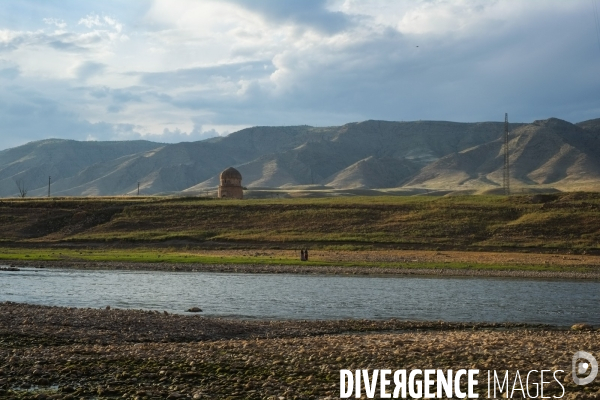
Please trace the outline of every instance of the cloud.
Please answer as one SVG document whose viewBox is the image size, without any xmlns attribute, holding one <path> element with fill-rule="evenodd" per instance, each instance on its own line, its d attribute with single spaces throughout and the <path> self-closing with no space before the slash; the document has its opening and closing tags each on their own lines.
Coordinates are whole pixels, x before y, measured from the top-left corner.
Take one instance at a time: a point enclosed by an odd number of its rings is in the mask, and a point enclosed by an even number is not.
<svg viewBox="0 0 600 400">
<path fill-rule="evenodd" d="M 0 79 L 15 80 L 20 74 L 20 70 L 18 65 L 12 62 L 5 60 L 0 59 Z"/>
<path fill-rule="evenodd" d="M 72 42 L 65 41 L 59 40 L 51 40 L 53 41 L 48 41 L 44 44 L 46 44 L 50 47 L 56 50 L 74 52 L 80 53 L 81 52 L 85 52 L 86 48 L 82 46 L 76 44 Z"/>
<path fill-rule="evenodd" d="M 75 68 L 75 73 L 78 79 L 82 80 L 86 80 L 96 75 L 103 73 L 106 69 L 106 65 L 101 63 L 91 61 L 87 61 L 82 63 Z"/>
<path fill-rule="evenodd" d="M 225 136 L 232 132 L 246 128 L 248 126 L 237 126 L 232 128 L 224 126 L 217 130 L 220 127 L 210 127 L 206 128 L 201 125 L 196 125 L 189 132 L 183 131 L 178 128 L 171 129 L 165 128 L 160 134 L 143 134 L 137 131 L 135 126 L 126 124 L 122 124 L 108 127 L 110 132 L 110 138 L 113 140 L 148 140 L 163 143 L 175 143 L 206 140 L 211 138 Z M 97 136 L 89 134 L 86 140 L 100 140 Z M 105 141 L 107 135 L 103 135 Z"/>
<path fill-rule="evenodd" d="M 81 18 L 78 23 L 78 24 L 86 26 L 88 28 L 92 28 L 102 26 L 104 25 L 104 23 L 101 19 L 99 15 L 89 15 L 84 18 Z"/>
<path fill-rule="evenodd" d="M 573 121 L 599 117 L 600 56 L 590 4 L 579 1 L 526 2 L 477 0 L 418 0 L 407 2 L 344 0 L 309 0 L 300 2 L 281 0 L 162 0 L 94 3 L 94 10 L 87 2 L 18 1 L 19 14 L 10 13 L 6 3 L 0 3 L 0 84 L 1 114 L 9 122 L 0 133 L 4 144 L 12 143 L 11 132 L 18 132 L 18 139 L 47 137 L 152 138 L 159 141 L 194 140 L 252 125 L 331 125 L 366 119 L 406 120 L 439 119 L 462 121 L 500 120 L 507 111 L 513 120 L 527 121 L 554 116 Z M 37 15 L 36 23 L 24 16 Z"/>
<path fill-rule="evenodd" d="M 53 18 L 44 18 L 43 21 L 45 23 L 48 25 L 53 25 L 60 29 L 62 29 L 66 28 L 67 25 L 64 20 L 57 19 Z"/>
<path fill-rule="evenodd" d="M 160 136 L 160 140 L 169 143 L 175 143 L 191 141 L 198 141 L 221 136 L 221 134 L 215 129 L 202 130 L 202 126 L 195 126 L 191 132 L 184 132 L 177 128 L 173 130 L 165 128 L 163 132 Z M 227 134 L 231 132 L 226 132 Z"/>
<path fill-rule="evenodd" d="M 110 27 L 116 30 L 116 32 L 121 32 L 124 26 L 116 19 L 112 17 L 108 16 L 104 16 L 100 17 L 100 16 L 96 14 L 92 14 L 80 19 L 78 23 L 79 25 L 83 25 L 90 29 L 100 27 Z"/>
<path fill-rule="evenodd" d="M 172 71 L 148 73 L 139 73 L 142 83 L 153 86 L 166 87 L 178 87 L 183 86 L 187 87 L 203 83 L 209 80 L 213 80 L 224 79 L 230 81 L 236 82 L 242 79 L 263 79 L 267 78 L 274 72 L 274 68 L 270 60 L 265 60 L 261 61 L 254 61 L 213 65 L 211 66 L 182 69 Z"/>
<path fill-rule="evenodd" d="M 30 48 L 48 47 L 55 50 L 80 53 L 92 50 L 103 43 L 112 43 L 124 37 L 119 34 L 119 27 L 109 26 L 110 29 L 96 30 L 89 32 L 73 32 L 59 31 L 47 32 L 42 30 L 34 31 L 16 31 L 4 30 L 0 31 L 0 48 L 9 51 L 14 51 L 19 49 Z"/>
<path fill-rule="evenodd" d="M 0 129 L 0 136 L 3 140 L 4 147 L 13 147 L 31 141 L 49 138 L 58 138 L 84 140 L 89 136 L 104 140 L 116 139 L 126 136 L 135 136 L 135 126 L 130 124 L 113 124 L 105 122 L 92 123 L 80 118 L 75 114 L 64 110 L 54 101 L 41 97 L 30 96 L 28 100 L 16 102 L 4 100 L 0 101 L 0 117 L 3 123 Z"/>
<path fill-rule="evenodd" d="M 327 6 L 328 2 L 324 0 L 304 0 L 300 2 L 294 1 L 264 0 L 228 0 L 251 11 L 259 14 L 274 24 L 282 24 L 289 23 L 311 28 L 315 29 L 328 34 L 336 33 L 349 28 L 354 25 L 354 21 L 348 15 L 341 12 L 328 10 Z"/>
</svg>

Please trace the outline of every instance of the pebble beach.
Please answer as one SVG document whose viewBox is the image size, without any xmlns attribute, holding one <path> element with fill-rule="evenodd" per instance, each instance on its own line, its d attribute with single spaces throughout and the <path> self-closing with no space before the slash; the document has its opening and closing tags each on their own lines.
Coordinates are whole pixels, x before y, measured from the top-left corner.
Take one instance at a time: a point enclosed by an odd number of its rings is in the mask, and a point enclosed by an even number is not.
<svg viewBox="0 0 600 400">
<path fill-rule="evenodd" d="M 184 315 L 153 311 L 113 309 L 109 307 L 83 309 L 40 306 L 0 302 L 0 398 L 29 399 L 97 399 L 120 398 L 155 399 L 339 399 L 339 369 L 478 368 L 484 375 L 486 369 L 517 371 L 543 368 L 567 370 L 561 377 L 566 399 L 600 399 L 600 386 L 598 381 L 584 387 L 574 385 L 569 373 L 572 354 L 582 348 L 597 355 L 600 351 L 600 330 L 585 326 L 577 330 L 525 324 L 478 324 L 431 322 L 347 320 L 337 321 L 268 321 L 207 318 L 197 314 Z M 560 394 L 560 385 L 548 385 L 547 393 Z M 482 396 L 486 389 L 482 384 Z"/>
</svg>

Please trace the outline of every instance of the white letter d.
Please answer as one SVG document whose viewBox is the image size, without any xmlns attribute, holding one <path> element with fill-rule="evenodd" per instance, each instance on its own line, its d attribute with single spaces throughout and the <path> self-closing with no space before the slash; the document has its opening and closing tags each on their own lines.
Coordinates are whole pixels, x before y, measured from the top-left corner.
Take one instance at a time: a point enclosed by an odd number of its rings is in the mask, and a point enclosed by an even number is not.
<svg viewBox="0 0 600 400">
<path fill-rule="evenodd" d="M 340 398 L 348 398 L 352 395 L 354 383 L 353 382 L 353 375 L 351 371 L 343 369 L 344 370 L 340 370 Z M 348 381 L 348 385 L 346 387 L 346 377 Z"/>
</svg>

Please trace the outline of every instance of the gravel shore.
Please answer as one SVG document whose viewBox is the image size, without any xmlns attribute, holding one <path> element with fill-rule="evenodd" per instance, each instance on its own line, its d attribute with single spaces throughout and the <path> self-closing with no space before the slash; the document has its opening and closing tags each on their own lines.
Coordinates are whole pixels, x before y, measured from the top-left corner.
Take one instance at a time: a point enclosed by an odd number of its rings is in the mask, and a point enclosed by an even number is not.
<svg viewBox="0 0 600 400">
<path fill-rule="evenodd" d="M 306 266 L 283 265 L 245 264 L 221 264 L 169 263 L 138 263 L 114 262 L 64 261 L 12 261 L 5 264 L 17 267 L 32 267 L 109 270 L 188 271 L 243 273 L 329 274 L 336 275 L 415 275 L 438 276 L 501 277 L 530 278 L 600 280 L 600 272 L 539 271 L 499 270 L 414 268 L 394 267 Z"/>
<path fill-rule="evenodd" d="M 559 375 L 566 392 L 565 399 L 600 399 L 600 380 L 584 387 L 574 385 L 570 379 L 571 357 L 575 351 L 584 350 L 596 355 L 600 354 L 600 330 L 569 330 L 537 325 L 509 324 L 466 324 L 462 323 L 352 320 L 336 321 L 246 321 L 179 315 L 140 310 L 84 309 L 39 306 L 0 302 L 0 398 L 29 399 L 67 398 L 214 399 L 339 399 L 339 369 L 397 369 L 436 368 L 443 369 L 476 368 L 481 370 L 482 383 L 488 370 L 527 371 L 540 368 L 567 371 Z M 560 386 L 555 383 L 548 386 L 545 395 L 560 394 Z M 480 383 L 482 398 L 487 387 Z"/>
</svg>

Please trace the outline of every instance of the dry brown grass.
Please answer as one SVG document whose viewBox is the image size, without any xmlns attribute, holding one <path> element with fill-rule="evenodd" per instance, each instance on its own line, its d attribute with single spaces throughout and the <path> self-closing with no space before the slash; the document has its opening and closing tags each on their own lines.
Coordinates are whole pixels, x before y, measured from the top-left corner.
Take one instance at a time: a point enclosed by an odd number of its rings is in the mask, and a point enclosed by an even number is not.
<svg viewBox="0 0 600 400">
<path fill-rule="evenodd" d="M 505 197 L 497 196 L 417 197 L 369 197 L 314 199 L 283 199 L 231 201 L 205 200 L 195 198 L 87 199 L 15 200 L 0 202 L 0 240 L 16 243 L 133 243 L 166 242 L 195 245 L 208 242 L 237 243 L 245 247 L 279 246 L 283 248 L 296 248 L 307 245 L 320 248 L 328 246 L 387 246 L 393 248 L 468 249 L 555 248 L 582 251 L 600 251 L 600 193 L 566 193 L 562 194 Z"/>
</svg>

